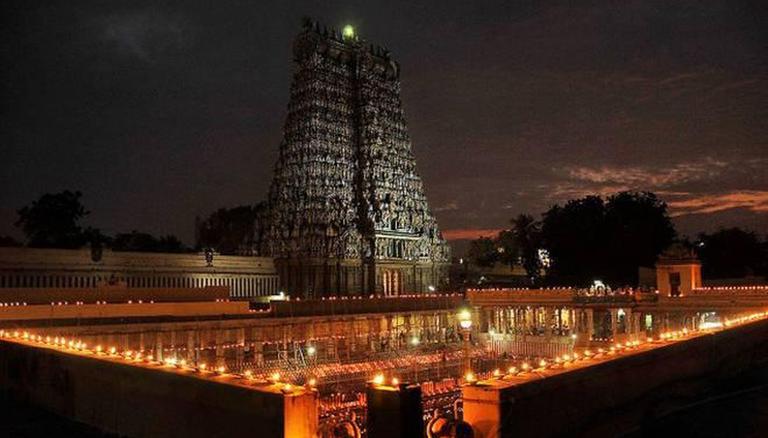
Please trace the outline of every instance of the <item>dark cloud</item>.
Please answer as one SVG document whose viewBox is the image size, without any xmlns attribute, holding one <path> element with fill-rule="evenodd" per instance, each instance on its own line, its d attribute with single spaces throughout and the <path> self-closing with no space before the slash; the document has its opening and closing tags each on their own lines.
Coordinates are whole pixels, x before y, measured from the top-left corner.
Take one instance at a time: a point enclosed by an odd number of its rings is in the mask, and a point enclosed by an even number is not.
<svg viewBox="0 0 768 438">
<path fill-rule="evenodd" d="M 57 2 L 40 6 L 25 2 L 3 2 L 0 48 L 3 96 L 0 123 L 0 234 L 13 233 L 15 210 L 41 194 L 66 188 L 81 189 L 93 214 L 89 221 L 110 231 L 137 229 L 176 234 L 190 242 L 194 217 L 224 206 L 255 202 L 265 197 L 278 149 L 291 79 L 291 43 L 305 14 L 332 25 L 354 23 L 363 37 L 389 47 L 402 65 L 403 99 L 415 152 L 431 204 L 443 229 L 466 235 L 508 226 L 509 218 L 520 212 L 538 213 L 568 197 L 631 188 L 657 191 L 669 204 L 685 233 L 722 225 L 742 225 L 768 230 L 764 193 L 768 188 L 764 166 L 768 157 L 768 64 L 764 9 L 761 3 L 729 0 L 659 2 L 634 0 L 576 2 L 506 1 L 472 2 L 325 2 L 315 1 L 215 2 Z"/>
<path fill-rule="evenodd" d="M 113 44 L 120 50 L 145 60 L 149 60 L 154 56 L 160 55 L 163 51 L 181 47 L 184 42 L 185 32 L 179 20 L 166 16 L 155 8 L 145 10 L 111 14 L 98 20 L 98 24 L 101 29 L 101 37 L 106 41 Z"/>
</svg>

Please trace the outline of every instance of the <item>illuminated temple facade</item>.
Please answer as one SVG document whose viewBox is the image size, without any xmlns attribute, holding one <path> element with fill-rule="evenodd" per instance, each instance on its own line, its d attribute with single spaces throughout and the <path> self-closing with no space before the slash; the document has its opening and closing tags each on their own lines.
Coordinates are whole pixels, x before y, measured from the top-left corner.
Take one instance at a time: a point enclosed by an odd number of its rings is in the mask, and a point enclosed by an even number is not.
<svg viewBox="0 0 768 438">
<path fill-rule="evenodd" d="M 365 43 L 348 26 L 343 33 L 323 28 L 307 19 L 294 44 L 295 67 L 283 137 L 269 195 L 269 210 L 265 254 L 274 257 L 282 288 L 293 296 L 310 297 L 329 295 L 393 295 L 426 292 L 447 282 L 448 247 L 429 208 L 421 179 L 418 175 L 400 97 L 400 67 L 385 49 Z"/>
</svg>

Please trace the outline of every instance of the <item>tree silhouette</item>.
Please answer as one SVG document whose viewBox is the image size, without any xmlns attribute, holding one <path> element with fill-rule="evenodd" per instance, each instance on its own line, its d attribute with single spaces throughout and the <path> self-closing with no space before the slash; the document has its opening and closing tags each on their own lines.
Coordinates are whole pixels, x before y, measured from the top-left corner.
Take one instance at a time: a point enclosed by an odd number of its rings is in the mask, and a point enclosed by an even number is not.
<svg viewBox="0 0 768 438">
<path fill-rule="evenodd" d="M 114 251 L 156 252 L 176 253 L 189 251 L 176 236 L 168 235 L 157 238 L 150 234 L 141 232 L 135 230 L 129 233 L 119 233 L 112 239 L 111 246 Z"/>
<path fill-rule="evenodd" d="M 711 234 L 700 234 L 697 247 L 697 252 L 702 262 L 702 275 L 708 278 L 737 278 L 762 273 L 766 262 L 764 248 L 765 244 L 760 242 L 759 238 L 754 232 L 750 232 L 734 227 L 719 230 Z"/>
<path fill-rule="evenodd" d="M 230 209 L 220 208 L 203 221 L 197 224 L 197 238 L 196 247 L 201 248 L 212 248 L 222 254 L 250 254 L 259 250 L 264 234 L 264 224 L 263 217 L 266 207 L 263 202 L 254 206 L 238 206 Z"/>
<path fill-rule="evenodd" d="M 471 242 L 468 254 L 469 259 L 477 266 L 486 267 L 491 267 L 498 260 L 499 256 L 496 243 L 492 238 L 482 237 Z"/>
<path fill-rule="evenodd" d="M 552 262 L 549 276 L 549 280 L 562 284 L 585 284 L 604 272 L 602 262 L 604 257 L 605 227 L 605 206 L 603 200 L 597 196 L 588 196 L 580 199 L 568 201 L 564 206 L 555 205 L 544 213 L 542 224 L 542 239 L 544 246 L 548 249 Z"/>
<path fill-rule="evenodd" d="M 14 225 L 21 228 L 26 237 L 26 244 L 31 247 L 50 248 L 79 248 L 85 243 L 86 238 L 80 225 L 80 220 L 89 213 L 81 203 L 81 192 L 66 190 L 60 193 L 50 194 L 45 194 L 31 204 L 18 210 L 18 219 Z"/>
<path fill-rule="evenodd" d="M 519 214 L 517 217 L 511 220 L 512 226 L 511 232 L 513 236 L 523 267 L 530 278 L 536 279 L 540 277 L 541 266 L 538 253 L 541 243 L 541 234 L 540 225 L 532 216 L 525 214 Z"/>
<path fill-rule="evenodd" d="M 520 261 L 521 256 L 521 252 L 514 234 L 511 230 L 502 230 L 495 239 L 495 244 L 499 252 L 498 256 L 498 261 L 503 263 L 512 267 Z"/>
<path fill-rule="evenodd" d="M 542 239 L 552 258 L 551 280 L 561 284 L 586 285 L 596 278 L 608 281 L 614 285 L 634 285 L 637 281 L 637 272 L 639 266 L 652 266 L 660 253 L 673 242 L 676 234 L 668 214 L 666 205 L 651 192 L 620 192 L 604 200 L 596 195 L 569 201 L 563 206 L 556 205 L 544 214 L 542 225 Z"/>
<path fill-rule="evenodd" d="M 609 197 L 606 203 L 605 224 L 607 233 L 605 242 L 607 255 L 605 279 L 619 285 L 633 285 L 637 284 L 638 267 L 642 266 L 649 267 L 654 266 L 658 255 L 674 241 L 676 234 L 674 227 L 666 211 L 666 204 L 657 198 L 655 194 L 648 192 L 621 192 Z"/>
<path fill-rule="evenodd" d="M 0 247 L 17 247 L 22 246 L 22 243 L 18 241 L 14 238 L 12 236 L 8 236 L 2 235 L 4 236 L 0 236 Z"/>
</svg>

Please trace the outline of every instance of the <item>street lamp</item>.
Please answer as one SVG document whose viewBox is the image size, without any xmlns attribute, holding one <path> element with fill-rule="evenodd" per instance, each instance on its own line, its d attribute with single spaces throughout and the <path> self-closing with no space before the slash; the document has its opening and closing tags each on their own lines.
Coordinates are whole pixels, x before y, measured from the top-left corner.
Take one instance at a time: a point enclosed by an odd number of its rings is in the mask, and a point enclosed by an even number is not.
<svg viewBox="0 0 768 438">
<path fill-rule="evenodd" d="M 471 312 L 467 309 L 461 309 L 458 315 L 459 323 L 461 328 L 466 331 L 470 330 L 472 325 L 472 317 Z"/>
<path fill-rule="evenodd" d="M 462 330 L 464 344 L 463 361 L 464 374 L 470 372 L 471 367 L 469 355 L 469 343 L 472 324 L 472 313 L 467 309 L 461 309 L 458 314 L 459 324 Z"/>
</svg>

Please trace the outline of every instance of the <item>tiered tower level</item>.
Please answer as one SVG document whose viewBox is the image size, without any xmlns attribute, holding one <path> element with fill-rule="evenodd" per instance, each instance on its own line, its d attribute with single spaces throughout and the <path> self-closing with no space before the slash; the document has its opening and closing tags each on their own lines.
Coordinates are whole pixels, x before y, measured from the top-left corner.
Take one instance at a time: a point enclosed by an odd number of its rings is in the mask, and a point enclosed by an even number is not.
<svg viewBox="0 0 768 438">
<path fill-rule="evenodd" d="M 400 96 L 399 66 L 385 49 L 367 44 L 346 27 L 344 34 L 323 27 L 307 19 L 294 44 L 295 67 L 284 134 L 269 196 L 270 207 L 266 253 L 274 257 L 284 290 L 294 296 L 309 297 L 365 294 L 392 295 L 423 292 L 442 286 L 446 282 L 449 250 L 429 209 L 421 179 L 418 175 Z"/>
</svg>

